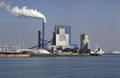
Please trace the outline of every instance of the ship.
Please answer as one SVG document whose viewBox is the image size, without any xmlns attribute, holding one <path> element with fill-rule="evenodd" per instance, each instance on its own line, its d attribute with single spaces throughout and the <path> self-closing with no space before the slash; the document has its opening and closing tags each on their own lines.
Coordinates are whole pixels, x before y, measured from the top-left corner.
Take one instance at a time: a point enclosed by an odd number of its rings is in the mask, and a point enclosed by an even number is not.
<svg viewBox="0 0 120 78">
<path fill-rule="evenodd" d="M 120 52 L 118 51 L 114 51 L 110 53 L 114 54 L 120 54 Z"/>
<path fill-rule="evenodd" d="M 105 53 L 104 52 L 101 48 L 97 48 L 97 49 L 94 50 L 96 51 L 92 51 L 89 53 L 93 56 L 101 56 Z"/>
</svg>

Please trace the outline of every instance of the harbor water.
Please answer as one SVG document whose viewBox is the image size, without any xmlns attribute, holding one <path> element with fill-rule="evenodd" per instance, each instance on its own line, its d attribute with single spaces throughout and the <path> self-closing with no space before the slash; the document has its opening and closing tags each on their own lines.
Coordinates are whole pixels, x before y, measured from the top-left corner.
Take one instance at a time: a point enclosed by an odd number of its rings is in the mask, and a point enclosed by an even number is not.
<svg viewBox="0 0 120 78">
<path fill-rule="evenodd" d="M 69 57 L 37 57 L 19 58 L 0 58 L 0 78 L 120 78 L 120 55 L 104 55 L 102 56 L 93 56 Z"/>
</svg>

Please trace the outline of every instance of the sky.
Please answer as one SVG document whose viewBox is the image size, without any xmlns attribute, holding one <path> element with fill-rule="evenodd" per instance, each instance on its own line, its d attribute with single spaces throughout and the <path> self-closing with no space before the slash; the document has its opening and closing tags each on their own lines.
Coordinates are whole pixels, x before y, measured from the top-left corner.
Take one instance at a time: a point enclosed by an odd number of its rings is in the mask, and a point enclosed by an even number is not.
<svg viewBox="0 0 120 78">
<path fill-rule="evenodd" d="M 106 51 L 110 51 L 119 50 L 120 52 L 120 34 L 119 36 L 120 30 L 120 21 L 119 23 L 120 17 L 120 1 L 118 0 L 0 0 L 0 1 L 4 1 L 9 3 L 13 6 L 17 6 L 20 8 L 24 6 L 26 6 L 30 9 L 35 9 L 44 14 L 45 15 L 47 20 L 46 27 L 47 33 L 46 31 L 47 39 L 48 41 L 52 39 L 52 34 L 54 31 L 54 26 L 58 24 L 61 25 L 68 25 L 72 27 L 72 43 L 80 45 L 80 34 L 85 33 L 89 35 L 89 37 L 91 49 L 95 49 L 96 48 L 95 44 L 96 44 L 104 50 Z M 2 9 L 0 9 L 0 44 L 2 44 L 6 43 L 9 45 L 13 45 L 17 44 L 20 40 L 21 43 L 24 43 L 24 47 L 27 48 L 37 45 L 37 34 L 38 28 L 41 28 L 42 24 L 42 23 L 40 19 L 35 19 L 22 17 L 18 17 L 11 14 Z"/>
</svg>

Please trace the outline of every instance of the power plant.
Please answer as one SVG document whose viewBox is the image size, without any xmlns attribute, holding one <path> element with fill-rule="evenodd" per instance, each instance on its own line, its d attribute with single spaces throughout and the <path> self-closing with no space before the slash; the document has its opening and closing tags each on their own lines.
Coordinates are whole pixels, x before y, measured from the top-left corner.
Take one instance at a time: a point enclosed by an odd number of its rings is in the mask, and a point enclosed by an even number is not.
<svg viewBox="0 0 120 78">
<path fill-rule="evenodd" d="M 62 52 L 71 53 L 76 53 L 81 54 L 79 53 L 86 54 L 90 54 L 90 50 L 91 51 L 89 44 L 90 46 L 89 38 L 87 34 L 84 34 L 86 33 L 80 35 L 80 47 L 78 47 L 78 44 L 72 44 L 71 31 L 72 31 L 71 26 L 67 25 L 55 25 L 54 31 L 53 34 L 53 38 L 50 40 L 46 39 L 46 17 L 41 13 L 36 10 L 30 9 L 29 9 L 25 6 L 21 8 L 17 7 L 18 6 L 14 7 L 10 7 L 12 6 L 6 3 L 2 2 L 0 4 L 0 8 L 3 8 L 10 13 L 14 15 L 19 16 L 34 18 L 42 20 L 42 30 L 39 29 L 38 32 L 38 44 L 35 46 L 28 49 L 20 49 L 16 51 L 19 52 L 23 51 L 22 52 L 24 51 L 25 53 L 27 50 L 28 54 L 30 52 L 36 53 L 34 54 L 41 53 L 64 53 Z M 51 45 L 49 45 L 47 44 L 51 43 Z"/>
</svg>

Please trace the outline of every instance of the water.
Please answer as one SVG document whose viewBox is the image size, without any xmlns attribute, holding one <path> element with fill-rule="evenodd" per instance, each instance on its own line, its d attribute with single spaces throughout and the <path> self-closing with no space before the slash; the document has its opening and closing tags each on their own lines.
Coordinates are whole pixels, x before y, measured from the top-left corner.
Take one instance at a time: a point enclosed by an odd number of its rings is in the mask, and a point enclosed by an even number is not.
<svg viewBox="0 0 120 78">
<path fill-rule="evenodd" d="M 120 55 L 105 55 L 103 56 L 97 56 L 77 57 L 40 57 L 22 58 L 0 58 L 0 78 L 120 78 Z"/>
</svg>

